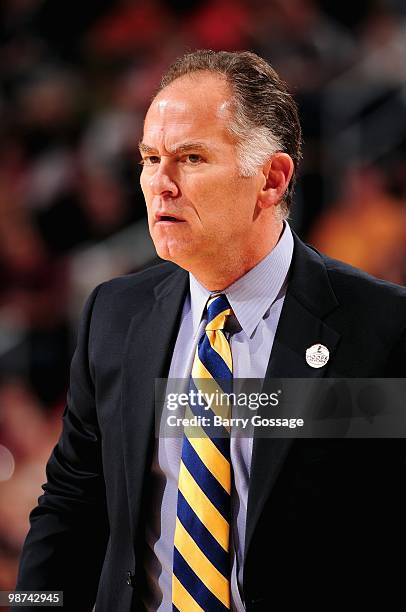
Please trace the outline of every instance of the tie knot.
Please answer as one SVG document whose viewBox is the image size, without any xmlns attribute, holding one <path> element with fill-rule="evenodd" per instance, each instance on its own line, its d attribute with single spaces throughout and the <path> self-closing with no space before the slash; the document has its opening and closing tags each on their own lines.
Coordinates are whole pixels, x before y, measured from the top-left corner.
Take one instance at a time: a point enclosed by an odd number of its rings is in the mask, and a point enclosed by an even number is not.
<svg viewBox="0 0 406 612">
<path fill-rule="evenodd" d="M 226 296 L 223 294 L 217 294 L 209 298 L 207 305 L 207 322 L 205 330 L 208 331 L 220 330 L 224 329 L 227 318 L 232 314 L 232 310 Z"/>
</svg>

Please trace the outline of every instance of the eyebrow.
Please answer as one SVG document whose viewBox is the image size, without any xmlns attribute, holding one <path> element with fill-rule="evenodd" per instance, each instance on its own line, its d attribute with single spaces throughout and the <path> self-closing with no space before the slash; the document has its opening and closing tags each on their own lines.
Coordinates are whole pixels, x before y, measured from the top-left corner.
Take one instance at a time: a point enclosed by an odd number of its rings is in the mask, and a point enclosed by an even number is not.
<svg viewBox="0 0 406 612">
<path fill-rule="evenodd" d="M 168 149 L 169 153 L 174 154 L 184 153 L 191 150 L 198 151 L 203 151 L 207 152 L 208 150 L 207 146 L 204 143 L 196 141 L 192 141 L 190 142 L 186 142 L 175 146 Z M 141 153 L 150 154 L 155 154 L 158 152 L 155 148 L 148 145 L 146 143 L 140 142 L 139 145 L 139 149 Z"/>
</svg>

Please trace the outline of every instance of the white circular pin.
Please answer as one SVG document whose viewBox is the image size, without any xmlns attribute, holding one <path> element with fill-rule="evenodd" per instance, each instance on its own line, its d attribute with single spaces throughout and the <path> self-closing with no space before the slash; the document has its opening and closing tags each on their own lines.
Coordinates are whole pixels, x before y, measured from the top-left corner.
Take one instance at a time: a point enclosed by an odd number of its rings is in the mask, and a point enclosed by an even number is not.
<svg viewBox="0 0 406 612">
<path fill-rule="evenodd" d="M 309 347 L 306 351 L 306 361 L 308 365 L 314 368 L 320 368 L 324 366 L 328 362 L 330 353 L 327 347 L 321 344 L 316 344 Z"/>
</svg>

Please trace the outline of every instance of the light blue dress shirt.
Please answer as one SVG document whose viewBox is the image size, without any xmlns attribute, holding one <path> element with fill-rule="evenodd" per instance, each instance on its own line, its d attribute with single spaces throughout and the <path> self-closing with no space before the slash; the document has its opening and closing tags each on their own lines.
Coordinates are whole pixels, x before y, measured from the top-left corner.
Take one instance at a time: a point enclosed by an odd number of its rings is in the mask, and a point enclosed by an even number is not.
<svg viewBox="0 0 406 612">
<path fill-rule="evenodd" d="M 233 331 L 229 336 L 233 362 L 233 377 L 264 379 L 286 291 L 288 273 L 293 253 L 293 238 L 289 225 L 285 222 L 283 232 L 277 244 L 271 252 L 251 270 L 223 291 L 227 297 L 236 319 Z M 178 478 L 181 456 L 182 438 L 163 437 L 156 441 L 152 470 L 152 513 L 146 528 L 147 551 L 145 565 L 149 588 L 143 601 L 149 611 L 172 612 L 171 592 L 173 549 L 176 515 Z M 231 435 L 231 460 L 234 478 L 232 493 L 232 551 L 231 596 L 232 610 L 244 612 L 242 597 L 243 562 L 248 492 L 253 438 Z M 173 354 L 168 378 L 187 379 L 190 375 L 196 346 L 206 326 L 205 309 L 210 292 L 190 274 L 190 291 L 185 300 L 178 334 Z"/>
</svg>

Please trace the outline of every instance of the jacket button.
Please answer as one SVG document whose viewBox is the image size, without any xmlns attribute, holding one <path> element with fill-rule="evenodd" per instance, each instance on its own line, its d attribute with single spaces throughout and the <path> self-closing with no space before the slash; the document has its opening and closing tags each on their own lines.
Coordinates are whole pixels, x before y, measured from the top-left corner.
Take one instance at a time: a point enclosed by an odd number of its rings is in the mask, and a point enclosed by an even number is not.
<svg viewBox="0 0 406 612">
<path fill-rule="evenodd" d="M 126 582 L 128 586 L 134 587 L 135 585 L 135 574 L 133 573 L 129 570 L 128 572 L 127 570 L 127 577 Z"/>
</svg>

